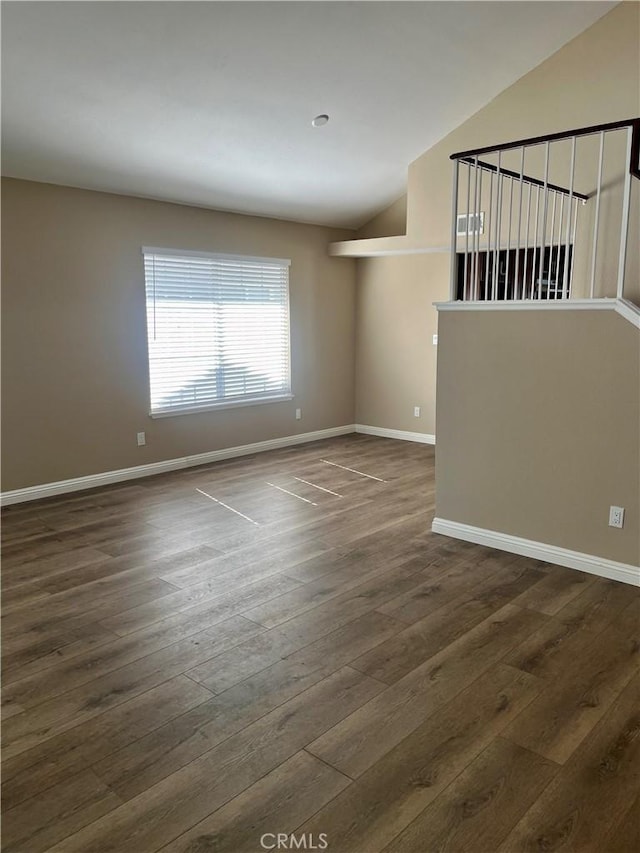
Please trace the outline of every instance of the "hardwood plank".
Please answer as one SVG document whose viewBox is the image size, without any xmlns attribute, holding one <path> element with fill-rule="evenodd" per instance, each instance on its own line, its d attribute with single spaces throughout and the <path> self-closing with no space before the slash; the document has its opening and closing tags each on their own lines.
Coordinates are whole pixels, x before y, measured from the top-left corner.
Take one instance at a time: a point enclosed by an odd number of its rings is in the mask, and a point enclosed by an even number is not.
<svg viewBox="0 0 640 853">
<path fill-rule="evenodd" d="M 535 585 L 524 592 L 514 603 L 550 615 L 554 615 L 570 602 L 582 593 L 590 586 L 596 582 L 596 578 L 592 575 L 577 571 L 556 566 L 553 572 L 548 574 Z"/>
<path fill-rule="evenodd" d="M 22 632 L 16 632 L 9 636 L 3 637 L 3 646 L 4 658 L 12 663 L 17 660 L 13 656 L 24 652 L 24 661 L 32 660 L 58 650 L 68 644 L 87 640 L 88 646 L 95 645 L 108 634 L 108 639 L 114 639 L 97 621 L 102 617 L 106 617 L 125 606 L 124 601 L 131 605 L 152 600 L 166 591 L 167 587 L 156 579 L 151 579 L 102 596 L 97 594 L 93 603 L 97 607 L 88 609 L 79 608 L 79 613 L 73 615 L 73 609 L 69 614 L 51 617 L 28 625 Z"/>
<path fill-rule="evenodd" d="M 349 784 L 349 779 L 304 751 L 300 751 L 210 816 L 162 849 L 162 853 L 190 853 L 212 851 L 219 853 L 252 853 L 261 849 L 260 840 L 264 833 L 289 833 L 335 796 Z M 269 836 L 265 841 L 272 844 L 275 840 Z"/>
<path fill-rule="evenodd" d="M 419 726 L 425 717 L 430 715 L 474 681 L 504 656 L 506 650 L 525 636 L 543 620 L 545 616 L 510 605 L 506 606 L 402 678 L 364 708 L 328 732 L 308 747 L 309 751 L 347 775 L 356 778 Z"/>
<path fill-rule="evenodd" d="M 558 765 L 498 737 L 401 833 L 385 849 L 385 853 L 413 853 L 454 851 L 461 853 L 473 853 L 495 850 L 533 802 L 537 799 L 559 770 Z"/>
<path fill-rule="evenodd" d="M 3 706 L 10 707 L 14 702 L 26 707 L 31 707 L 147 656 L 156 651 L 213 626 L 233 616 L 248 602 L 260 601 L 287 590 L 298 583 L 280 575 L 237 592 L 219 597 L 159 621 L 144 629 L 104 644 L 88 652 L 74 656 L 69 660 L 7 686 L 3 692 Z"/>
<path fill-rule="evenodd" d="M 223 742 L 169 777 L 51 849 L 57 853 L 89 853 L 94 850 L 103 853 L 121 853 L 125 849 L 152 851 L 172 841 L 300 750 L 306 743 L 367 701 L 381 689 L 381 685 L 356 671 L 344 668 Z"/>
<path fill-rule="evenodd" d="M 219 557 L 198 567 L 169 572 L 162 575 L 163 579 L 180 588 L 188 587 L 196 583 L 205 582 L 213 576 L 237 577 L 239 582 L 243 577 L 253 579 L 264 576 L 269 573 L 286 572 L 289 567 L 311 557 L 323 554 L 329 548 L 325 543 L 316 539 L 308 539 L 292 545 L 282 543 L 279 538 L 264 541 Z"/>
<path fill-rule="evenodd" d="M 453 601 L 463 594 L 468 598 L 473 597 L 493 610 L 513 599 L 520 593 L 533 585 L 542 577 L 542 573 L 524 566 L 511 566 L 506 559 L 506 565 L 488 565 L 488 560 L 475 566 L 466 555 L 464 559 L 440 558 L 424 573 L 434 575 L 426 583 L 403 594 L 383 605 L 379 610 L 410 624 L 437 610 L 442 606 Z"/>
<path fill-rule="evenodd" d="M 299 615 L 311 610 L 353 589 L 357 589 L 365 582 L 378 576 L 387 575 L 397 569 L 401 569 L 402 575 L 413 572 L 422 574 L 429 564 L 429 556 L 421 556 L 389 558 L 384 566 L 378 563 L 371 564 L 350 556 L 341 560 L 340 567 L 326 574 L 319 580 L 300 585 L 292 591 L 243 612 L 246 617 L 268 628 L 276 627 Z"/>
<path fill-rule="evenodd" d="M 5 758 L 3 764 L 2 800 L 4 808 L 11 808 L 28 798 L 59 784 L 64 780 L 140 738 L 174 718 L 209 700 L 211 693 L 185 676 L 178 676 L 86 722 L 47 740 L 35 747 L 12 758 Z"/>
<path fill-rule="evenodd" d="M 558 611 L 556 615 L 530 637 L 508 658 L 508 663 L 544 678 L 562 677 L 567 667 L 571 667 L 575 658 L 580 656 L 581 649 L 597 634 L 614 622 L 625 607 L 629 606 L 629 599 L 635 592 L 626 586 L 610 580 L 599 578 L 582 593 Z"/>
<path fill-rule="evenodd" d="M 31 603 L 22 613 L 13 612 L 13 620 L 6 619 L 6 634 L 9 638 L 17 633 L 24 633 L 34 627 L 44 630 L 59 617 L 76 616 L 83 613 L 89 613 L 117 600 L 122 607 L 129 601 L 129 597 L 133 595 L 136 604 L 144 589 L 148 594 L 145 600 L 151 600 L 176 591 L 176 587 L 154 576 L 146 577 L 139 572 L 124 571 L 113 573 L 95 580 L 87 574 L 82 577 L 79 582 L 69 589 L 48 593 L 45 603 Z M 120 592 L 121 599 L 114 598 Z"/>
<path fill-rule="evenodd" d="M 640 647 L 637 639 L 618 632 L 614 627 L 596 636 L 594 641 L 583 649 L 583 654 L 574 659 L 572 668 L 559 680 L 551 682 L 532 705 L 508 729 L 505 736 L 517 743 L 559 763 L 565 762 L 600 719 L 637 671 Z"/>
<path fill-rule="evenodd" d="M 124 799 L 129 799 L 195 759 L 201 754 L 324 679 L 342 667 L 357 651 L 368 647 L 398 630 L 398 623 L 380 614 L 368 614 L 363 619 L 355 621 L 339 631 L 335 637 L 325 638 L 305 647 L 257 673 L 172 723 L 159 729 L 94 767 L 102 779 Z M 215 657 L 199 675 L 207 684 L 206 673 L 215 669 Z M 198 676 L 198 668 L 189 675 Z"/>
<path fill-rule="evenodd" d="M 416 667 L 484 620 L 541 576 L 537 570 L 512 568 L 488 574 L 485 579 L 474 580 L 472 591 L 468 589 L 450 602 L 406 628 L 394 637 L 361 656 L 351 663 L 353 667 L 388 684 L 393 684 Z"/>
<path fill-rule="evenodd" d="M 365 771 L 356 781 L 307 822 L 296 830 L 297 834 L 327 832 L 329 848 L 345 853 L 375 853 L 383 848 L 432 802 L 538 692 L 540 683 L 533 677 L 500 664 L 490 669 L 484 677 L 466 689 L 443 707 L 442 713 L 429 716 L 410 734 Z"/>
<path fill-rule="evenodd" d="M 72 631 L 63 631 L 54 636 L 50 635 L 39 642 L 35 641 L 21 649 L 5 650 L 2 663 L 2 679 L 5 686 L 42 670 L 67 658 L 86 651 L 91 648 L 117 639 L 117 635 L 97 625 L 87 625 L 83 629 Z"/>
<path fill-rule="evenodd" d="M 121 805 L 121 801 L 92 771 L 88 770 L 4 812 L 2 824 L 3 846 L 4 853 L 41 853 L 69 835 L 89 824 Z"/>
<path fill-rule="evenodd" d="M 192 566 L 211 559 L 216 556 L 216 552 L 209 546 L 186 549 L 177 553 L 169 554 L 150 563 L 137 555 L 109 559 L 98 564 L 100 568 L 99 577 L 95 577 L 86 569 L 82 577 L 84 589 L 74 593 L 66 591 L 54 600 L 54 595 L 43 604 L 37 603 L 26 612 L 12 613 L 3 620 L 3 632 L 5 637 L 33 628 L 41 630 L 50 625 L 61 616 L 76 612 L 80 604 L 94 603 L 94 607 L 84 607 L 83 615 L 88 614 L 102 604 L 95 592 L 101 588 L 109 591 L 125 589 L 153 579 L 157 581 L 162 573 L 184 566 Z M 88 581 L 96 581 L 96 587 L 90 587 Z"/>
<path fill-rule="evenodd" d="M 111 532 L 105 531 L 94 537 L 99 544 L 100 549 L 112 557 L 118 557 L 136 554 L 149 560 L 153 560 L 171 553 L 180 551 L 185 548 L 185 537 L 181 534 L 155 528 L 145 524 L 124 532 L 116 528 Z M 208 547 L 213 551 L 213 545 L 206 545 L 202 547 Z M 215 551 L 219 550 L 216 545 Z"/>
<path fill-rule="evenodd" d="M 45 556 L 13 566 L 5 566 L 3 570 L 3 586 L 8 590 L 20 584 L 53 576 L 64 572 L 72 568 L 84 568 L 94 563 L 98 563 L 108 560 L 108 555 L 94 548 L 85 548 L 49 556 Z"/>
<path fill-rule="evenodd" d="M 623 824 L 636 799 L 640 780 L 640 679 L 636 676 L 601 720 L 589 739 L 585 742 L 511 832 L 499 849 L 503 853 L 533 853 L 541 850 L 589 853 L 613 853 L 615 848 L 607 846 L 613 832 Z"/>
<path fill-rule="evenodd" d="M 259 672 L 261 678 L 268 679 L 289 667 L 300 667 L 300 672 L 306 673 L 317 670 L 331 671 L 351 662 L 365 650 L 384 642 L 388 638 L 398 633 L 403 625 L 391 617 L 375 612 L 369 612 L 355 619 L 328 635 L 295 649 L 289 649 L 277 662 Z M 214 658 L 187 672 L 190 677 L 212 690 L 217 681 L 218 673 L 218 659 Z"/>
<path fill-rule="evenodd" d="M 115 535 L 125 536 L 152 530 L 142 522 L 130 517 L 118 518 L 87 524 L 77 530 L 61 532 L 51 529 L 28 538 L 23 538 L 6 544 L 6 556 L 12 566 L 30 558 L 35 558 L 43 554 L 53 554 L 65 550 L 74 550 L 79 547 L 88 547 L 98 545 Z M 14 522 L 7 518 L 8 509 L 2 511 L 4 527 L 11 526 Z M 86 492 L 83 499 L 87 501 Z"/>
<path fill-rule="evenodd" d="M 164 620 L 170 614 L 193 614 L 216 607 L 221 613 L 232 615 L 259 606 L 275 597 L 279 597 L 299 587 L 300 582 L 276 572 L 267 575 L 262 579 L 258 578 L 262 573 L 262 568 L 249 576 L 241 571 L 231 574 L 215 575 L 209 580 L 177 590 L 159 599 L 125 611 L 101 621 L 102 626 L 122 637 Z M 257 580 L 248 580 L 254 576 L 258 576 Z"/>
<path fill-rule="evenodd" d="M 605 841 L 603 847 L 609 853 L 636 853 L 640 848 L 640 794 L 626 814 L 619 822 L 615 823 Z"/>
<path fill-rule="evenodd" d="M 422 582 L 424 569 L 422 560 L 410 560 L 391 569 L 382 575 L 375 575 L 370 579 L 337 596 L 311 609 L 278 624 L 278 628 L 282 633 L 294 640 L 309 642 L 331 632 L 365 613 L 376 609 L 403 590 L 412 588 Z"/>
<path fill-rule="evenodd" d="M 28 606 L 37 600 L 49 597 L 50 593 L 42 589 L 37 582 L 34 584 L 23 584 L 4 590 L 2 596 L 2 614 L 4 615 L 13 610 Z"/>
<path fill-rule="evenodd" d="M 287 637 L 276 629 L 268 629 L 211 660 L 211 666 L 207 667 L 206 676 L 207 689 L 216 694 L 222 693 L 237 684 L 278 662 L 299 648 L 305 645 L 304 640 L 297 641 Z M 191 676 L 195 679 L 204 676 L 204 665 L 197 675 L 194 667 Z"/>
<path fill-rule="evenodd" d="M 473 567 L 463 559 L 448 566 L 444 565 L 440 559 L 435 564 L 425 569 L 426 581 L 382 604 L 379 610 L 395 617 L 408 624 L 412 623 L 450 603 L 459 597 L 461 593 L 469 591 L 469 577 Z"/>
<path fill-rule="evenodd" d="M 240 617 L 233 617 L 210 629 L 197 633 L 59 696 L 35 706 L 7 720 L 3 728 L 3 751 L 6 758 L 15 755 L 118 704 L 143 692 L 184 671 L 191 665 L 199 663 L 263 630 L 259 626 Z"/>
</svg>

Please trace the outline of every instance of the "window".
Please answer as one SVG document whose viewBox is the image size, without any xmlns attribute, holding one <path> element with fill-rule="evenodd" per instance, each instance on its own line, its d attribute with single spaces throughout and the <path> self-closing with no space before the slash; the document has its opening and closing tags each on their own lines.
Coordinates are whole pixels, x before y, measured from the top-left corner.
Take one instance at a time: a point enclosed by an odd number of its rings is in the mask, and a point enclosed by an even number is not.
<svg viewBox="0 0 640 853">
<path fill-rule="evenodd" d="M 143 248 L 146 289 L 147 328 L 150 382 L 150 413 L 157 416 L 183 413 L 220 407 L 291 399 L 289 324 L 288 260 L 211 254 L 148 248 Z"/>
</svg>

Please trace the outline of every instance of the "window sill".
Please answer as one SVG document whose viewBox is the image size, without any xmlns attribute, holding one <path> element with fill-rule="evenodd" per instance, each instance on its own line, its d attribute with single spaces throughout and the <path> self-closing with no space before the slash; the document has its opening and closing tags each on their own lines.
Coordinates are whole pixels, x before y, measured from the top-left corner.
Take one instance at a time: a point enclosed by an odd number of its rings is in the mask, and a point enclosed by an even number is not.
<svg viewBox="0 0 640 853">
<path fill-rule="evenodd" d="M 154 419 L 172 417 L 231 409 L 289 401 L 295 398 L 293 394 L 287 394 L 276 396 L 233 401 L 204 405 L 206 406 L 195 406 L 163 411 L 149 412 L 149 416 Z"/>
</svg>

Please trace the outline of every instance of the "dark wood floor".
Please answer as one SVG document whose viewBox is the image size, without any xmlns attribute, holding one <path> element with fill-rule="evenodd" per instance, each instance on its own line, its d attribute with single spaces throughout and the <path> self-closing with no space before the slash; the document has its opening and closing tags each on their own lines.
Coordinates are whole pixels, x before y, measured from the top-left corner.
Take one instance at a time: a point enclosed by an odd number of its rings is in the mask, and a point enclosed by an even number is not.
<svg viewBox="0 0 640 853">
<path fill-rule="evenodd" d="M 434 452 L 432 447 L 361 436 L 350 436 L 6 509 L 4 516 L 4 690 L 3 849 L 8 853 L 53 850 L 66 853 L 187 853 L 263 851 L 283 832 L 338 853 L 585 851 L 640 851 L 640 689 L 637 669 L 639 600 L 636 588 L 429 533 L 434 504 Z"/>
</svg>

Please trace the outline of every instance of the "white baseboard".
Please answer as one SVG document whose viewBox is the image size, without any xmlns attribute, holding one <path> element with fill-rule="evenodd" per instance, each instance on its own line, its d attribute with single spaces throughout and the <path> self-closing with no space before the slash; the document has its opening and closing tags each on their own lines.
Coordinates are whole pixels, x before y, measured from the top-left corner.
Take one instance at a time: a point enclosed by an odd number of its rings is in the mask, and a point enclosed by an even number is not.
<svg viewBox="0 0 640 853">
<path fill-rule="evenodd" d="M 540 560 L 567 567 L 636 586 L 640 586 L 640 568 L 632 565 L 626 564 L 544 543 L 436 517 L 431 525 L 433 532 Z"/>
<path fill-rule="evenodd" d="M 415 432 L 391 429 L 359 424 L 355 424 L 355 432 L 364 434 L 401 440 L 411 441 L 435 445 L 435 435 Z"/>
<path fill-rule="evenodd" d="M 355 424 L 325 429 L 248 444 L 134 467 L 106 472 L 4 492 L 0 496 L 0 505 L 5 506 L 93 488 L 114 483 L 158 474 L 251 454 L 344 435 L 355 432 Z"/>
</svg>

